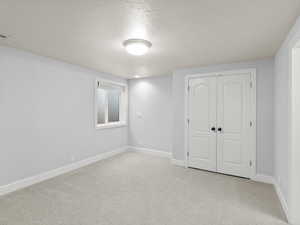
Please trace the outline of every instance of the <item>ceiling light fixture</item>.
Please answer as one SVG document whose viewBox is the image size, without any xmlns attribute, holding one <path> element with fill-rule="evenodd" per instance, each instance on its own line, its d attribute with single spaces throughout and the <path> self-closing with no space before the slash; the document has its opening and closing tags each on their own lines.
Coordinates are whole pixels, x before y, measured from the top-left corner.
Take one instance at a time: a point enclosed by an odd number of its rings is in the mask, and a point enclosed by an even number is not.
<svg viewBox="0 0 300 225">
<path fill-rule="evenodd" d="M 146 40 L 142 39 L 128 39 L 123 42 L 123 45 L 128 53 L 133 55 L 137 55 L 138 56 L 146 54 L 152 45 L 152 43 Z"/>
</svg>

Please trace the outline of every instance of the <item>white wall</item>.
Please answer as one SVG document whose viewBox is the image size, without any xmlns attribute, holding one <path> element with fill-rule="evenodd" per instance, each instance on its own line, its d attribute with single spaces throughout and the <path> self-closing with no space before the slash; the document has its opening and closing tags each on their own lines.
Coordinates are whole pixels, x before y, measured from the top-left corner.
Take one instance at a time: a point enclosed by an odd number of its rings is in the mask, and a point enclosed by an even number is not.
<svg viewBox="0 0 300 225">
<path fill-rule="evenodd" d="M 275 59 L 275 74 L 274 91 L 275 95 L 274 108 L 275 134 L 274 138 L 275 156 L 275 178 L 277 181 L 289 208 L 290 204 L 291 195 L 290 191 L 292 187 L 290 185 L 290 178 L 291 173 L 290 168 L 290 162 L 291 152 L 289 152 L 290 145 L 289 140 L 290 135 L 289 128 L 290 111 L 289 109 L 290 91 L 289 80 L 290 82 L 291 63 L 290 50 L 296 43 L 300 38 L 300 17 L 298 19 L 288 35 L 286 39 L 277 53 Z M 298 177 L 299 180 L 299 174 Z"/>
<path fill-rule="evenodd" d="M 9 48 L 0 47 L 0 174 L 0 186 L 20 179 L 63 166 L 72 162 L 80 160 L 127 145 L 127 127 L 99 130 L 94 129 L 94 83 L 96 77 L 102 77 L 125 83 L 126 81 L 113 76 L 96 72 L 58 61 Z"/>
<path fill-rule="evenodd" d="M 274 159 L 273 144 L 273 59 L 269 59 L 267 60 L 256 61 L 250 62 L 210 66 L 199 68 L 177 70 L 173 74 L 173 85 L 172 89 L 173 99 L 174 124 L 173 129 L 173 155 L 174 159 L 183 160 L 184 158 L 184 85 L 185 75 L 188 75 L 197 73 L 214 72 L 228 70 L 233 70 L 249 68 L 257 68 L 257 145 L 257 174 L 273 175 L 273 163 Z"/>
<path fill-rule="evenodd" d="M 172 146 L 172 97 L 171 93 L 172 85 L 172 75 L 164 76 L 150 78 L 134 79 L 129 81 L 129 144 L 133 146 L 154 149 L 162 151 L 171 152 Z"/>
</svg>

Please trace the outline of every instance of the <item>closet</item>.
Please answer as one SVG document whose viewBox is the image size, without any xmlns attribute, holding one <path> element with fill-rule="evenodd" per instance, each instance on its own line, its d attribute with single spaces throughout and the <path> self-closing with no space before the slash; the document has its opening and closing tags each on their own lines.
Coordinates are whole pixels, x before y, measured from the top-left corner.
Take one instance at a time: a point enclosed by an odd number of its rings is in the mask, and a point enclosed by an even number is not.
<svg viewBox="0 0 300 225">
<path fill-rule="evenodd" d="M 187 97 L 187 161 L 188 167 L 197 168 L 227 174 L 249 178 L 255 169 L 255 122 L 255 90 L 254 86 L 255 74 L 252 69 L 249 71 L 236 71 L 223 73 L 195 75 L 188 78 Z"/>
</svg>

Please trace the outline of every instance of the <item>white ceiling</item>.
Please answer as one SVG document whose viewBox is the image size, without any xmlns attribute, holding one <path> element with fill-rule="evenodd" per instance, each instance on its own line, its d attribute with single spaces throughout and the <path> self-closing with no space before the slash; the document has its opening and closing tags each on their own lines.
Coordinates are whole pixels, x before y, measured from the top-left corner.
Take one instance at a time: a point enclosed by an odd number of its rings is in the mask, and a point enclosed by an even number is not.
<svg viewBox="0 0 300 225">
<path fill-rule="evenodd" d="M 0 0 L 0 33 L 10 36 L 5 40 L 0 40 L 0 44 L 28 50 L 38 54 L 77 64 L 103 72 L 107 72 L 129 78 L 135 75 L 147 76 L 167 74 L 178 68 L 201 66 L 210 64 L 227 63 L 264 58 L 273 56 L 296 19 L 300 11 L 300 0 L 22 0 Z M 121 42 L 129 38 L 143 38 L 151 41 L 153 45 L 148 54 L 140 57 L 126 54 Z"/>
</svg>

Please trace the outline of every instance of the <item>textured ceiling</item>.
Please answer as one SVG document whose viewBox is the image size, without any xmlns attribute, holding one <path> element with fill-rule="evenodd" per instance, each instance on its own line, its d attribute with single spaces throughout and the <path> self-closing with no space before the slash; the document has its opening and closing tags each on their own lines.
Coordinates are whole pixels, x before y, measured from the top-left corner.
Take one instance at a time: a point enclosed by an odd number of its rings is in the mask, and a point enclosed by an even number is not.
<svg viewBox="0 0 300 225">
<path fill-rule="evenodd" d="M 35 53 L 91 68 L 103 72 L 107 72 L 128 78 L 138 75 L 145 76 L 161 75 L 171 73 L 174 69 L 212 64 L 236 62 L 263 58 L 273 56 L 296 19 L 300 11 L 300 0 L 157 0 L 22 0 L 0 0 L 0 33 L 10 36 L 5 40 L 0 40 L 0 44 L 28 50 Z M 129 38 L 143 38 L 151 41 L 153 45 L 148 54 L 140 57 L 128 55 L 122 46 L 122 42 Z"/>
</svg>

